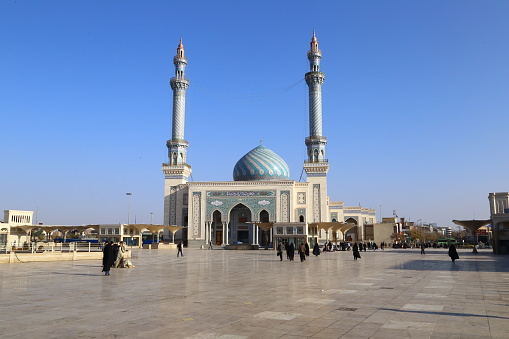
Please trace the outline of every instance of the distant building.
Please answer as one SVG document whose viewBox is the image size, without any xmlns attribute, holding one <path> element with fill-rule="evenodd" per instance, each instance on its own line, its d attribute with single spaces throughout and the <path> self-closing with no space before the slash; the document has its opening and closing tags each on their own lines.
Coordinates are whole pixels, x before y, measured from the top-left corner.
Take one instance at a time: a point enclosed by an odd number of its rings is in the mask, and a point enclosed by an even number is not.
<svg viewBox="0 0 509 339">
<path fill-rule="evenodd" d="M 6 244 L 16 244 L 16 246 L 21 245 L 26 242 L 29 242 L 29 236 L 26 231 L 27 228 L 31 228 L 33 225 L 33 211 L 13 210 L 4 210 L 4 218 L 3 222 L 0 222 L 0 246 L 6 246 Z"/>
<path fill-rule="evenodd" d="M 509 192 L 501 192 L 497 193 L 490 193 L 488 198 L 490 203 L 491 226 L 493 239 L 493 252 L 499 254 L 509 254 Z"/>
</svg>

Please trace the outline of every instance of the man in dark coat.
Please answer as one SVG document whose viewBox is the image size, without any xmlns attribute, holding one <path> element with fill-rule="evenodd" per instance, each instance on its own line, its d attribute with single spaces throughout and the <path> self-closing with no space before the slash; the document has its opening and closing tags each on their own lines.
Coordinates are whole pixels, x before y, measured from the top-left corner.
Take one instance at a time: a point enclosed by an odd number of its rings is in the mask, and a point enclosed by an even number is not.
<svg viewBox="0 0 509 339">
<path fill-rule="evenodd" d="M 105 272 L 105 275 L 108 276 L 110 275 L 110 269 L 113 264 L 115 260 L 113 253 L 112 241 L 111 243 L 107 241 L 103 249 L 103 270 L 101 271 Z"/>
<path fill-rule="evenodd" d="M 354 260 L 358 260 L 356 259 L 361 258 L 359 251 L 359 248 L 357 243 L 356 242 L 353 246 L 353 254 Z"/>
<path fill-rule="evenodd" d="M 113 260 L 116 260 L 117 256 L 118 256 L 119 246 L 118 244 L 113 242 L 112 240 L 111 243 L 113 251 L 113 256 L 115 259 Z"/>
<path fill-rule="evenodd" d="M 457 252 L 456 248 L 454 244 L 451 244 L 448 251 L 448 254 L 452 261 L 453 262 L 457 259 L 459 259 L 459 256 Z"/>
<path fill-rule="evenodd" d="M 306 248 L 304 244 L 305 243 L 301 243 L 298 249 L 298 250 L 300 257 L 300 261 L 302 262 L 306 260 Z"/>
<path fill-rule="evenodd" d="M 318 243 L 315 243 L 314 248 L 313 246 L 313 251 L 312 253 L 316 256 L 320 255 L 320 251 Z"/>
<path fill-rule="evenodd" d="M 289 257 L 289 260 L 292 261 L 294 260 L 294 254 L 295 248 L 293 243 L 292 241 L 289 245 L 288 253 Z"/>
<path fill-rule="evenodd" d="M 183 253 L 182 249 L 183 247 L 182 241 L 181 240 L 177 246 L 178 250 L 177 255 L 178 258 L 180 253 L 181 256 L 184 256 Z"/>
<path fill-rule="evenodd" d="M 283 254 L 282 256 L 282 254 L 285 249 L 283 243 L 280 241 L 277 247 L 277 253 L 280 258 L 280 261 L 282 261 Z"/>
<path fill-rule="evenodd" d="M 305 255 L 308 256 L 310 255 L 310 249 L 308 244 L 306 241 L 305 246 Z"/>
</svg>

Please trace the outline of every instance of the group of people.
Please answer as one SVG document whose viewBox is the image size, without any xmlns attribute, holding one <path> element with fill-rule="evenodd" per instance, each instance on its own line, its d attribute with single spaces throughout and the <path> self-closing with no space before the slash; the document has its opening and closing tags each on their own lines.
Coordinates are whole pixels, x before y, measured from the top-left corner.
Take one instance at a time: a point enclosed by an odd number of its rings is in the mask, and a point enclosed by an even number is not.
<svg viewBox="0 0 509 339">
<path fill-rule="evenodd" d="M 131 262 L 126 256 L 127 248 L 126 250 L 125 246 L 122 241 L 117 244 L 112 241 L 106 241 L 106 242 L 103 248 L 103 271 L 107 277 L 110 275 L 110 270 L 112 267 L 117 268 L 133 268 L 135 267 Z"/>
<path fill-rule="evenodd" d="M 277 250 L 277 255 L 282 262 L 283 258 L 283 252 L 287 251 L 286 252 L 287 259 L 294 261 L 295 248 L 294 244 L 285 240 L 278 243 Z M 367 246 L 366 243 L 359 243 L 355 242 L 352 247 L 352 253 L 355 261 L 356 260 L 361 258 L 360 252 L 363 250 L 366 251 Z M 307 256 L 309 256 L 309 246 L 306 241 L 306 243 L 301 243 L 298 247 L 298 253 L 299 253 L 301 262 L 305 261 Z M 448 254 L 453 262 L 459 258 L 458 254 L 454 245 L 451 245 L 449 248 Z M 316 256 L 320 255 L 320 248 L 318 244 L 319 243 L 315 243 L 312 253 Z M 324 244 L 324 252 L 330 250 L 329 243 Z M 382 249 L 387 246 L 383 241 L 380 246 L 381 250 Z M 376 244 L 370 246 L 374 251 L 378 248 Z M 421 249 L 421 254 L 424 254 L 424 245 Z M 350 248 L 350 243 L 348 243 L 348 251 Z"/>
<path fill-rule="evenodd" d="M 285 240 L 284 242 L 282 241 L 279 242 L 277 248 L 277 256 L 280 257 L 280 261 L 284 260 L 283 259 L 283 252 L 286 252 L 286 256 L 289 261 L 294 261 L 295 249 L 293 242 L 289 242 Z M 309 246 L 307 242 L 302 242 L 297 248 L 300 258 L 301 262 L 305 261 L 307 256 L 310 254 L 310 250 Z M 313 249 L 313 254 L 315 254 L 315 249 Z M 319 245 L 316 244 L 315 247 Z M 317 255 L 319 254 L 319 249 Z"/>
<path fill-rule="evenodd" d="M 352 243 L 348 242 L 340 242 L 335 245 L 334 245 L 329 241 L 324 244 L 323 252 L 324 251 L 349 251 L 353 249 Z M 379 247 L 375 242 L 362 242 L 357 244 L 358 248 L 359 251 L 363 251 L 366 252 L 369 248 L 369 250 L 373 250 L 375 251 L 380 248 L 380 249 L 384 250 L 387 245 L 385 242 L 381 242 Z"/>
</svg>

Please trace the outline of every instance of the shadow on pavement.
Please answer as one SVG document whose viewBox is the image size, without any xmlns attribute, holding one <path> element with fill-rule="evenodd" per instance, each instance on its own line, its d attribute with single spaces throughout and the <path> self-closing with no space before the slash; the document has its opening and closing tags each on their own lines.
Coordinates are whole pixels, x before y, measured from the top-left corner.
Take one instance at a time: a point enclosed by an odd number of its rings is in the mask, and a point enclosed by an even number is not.
<svg viewBox="0 0 509 339">
<path fill-rule="evenodd" d="M 399 312 L 409 313 L 428 314 L 432 314 L 449 316 L 470 317 L 492 318 L 497 319 L 509 319 L 509 318 L 505 317 L 487 315 L 483 315 L 467 313 L 463 313 L 441 312 L 429 311 L 407 310 L 394 309 L 386 308 L 380 308 L 380 310 Z"/>
</svg>

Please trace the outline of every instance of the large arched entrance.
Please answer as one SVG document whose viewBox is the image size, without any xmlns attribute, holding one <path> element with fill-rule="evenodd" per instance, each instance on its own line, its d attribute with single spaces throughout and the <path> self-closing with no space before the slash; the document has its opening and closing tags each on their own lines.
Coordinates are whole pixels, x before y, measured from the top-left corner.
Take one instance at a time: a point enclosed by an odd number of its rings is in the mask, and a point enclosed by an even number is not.
<svg viewBox="0 0 509 339">
<path fill-rule="evenodd" d="M 233 243 L 239 243 L 251 244 L 253 237 L 253 230 L 254 226 L 250 222 L 252 221 L 251 216 L 251 212 L 249 208 L 242 204 L 238 204 L 231 210 L 230 215 L 230 225 L 231 233 L 230 238 Z"/>
<path fill-rule="evenodd" d="M 345 235 L 345 241 L 357 241 L 358 239 L 358 226 L 354 227 L 353 227 L 346 232 Z M 358 225 L 357 220 L 353 218 L 349 218 L 345 220 L 345 223 L 353 224 L 354 225 Z"/>
</svg>

